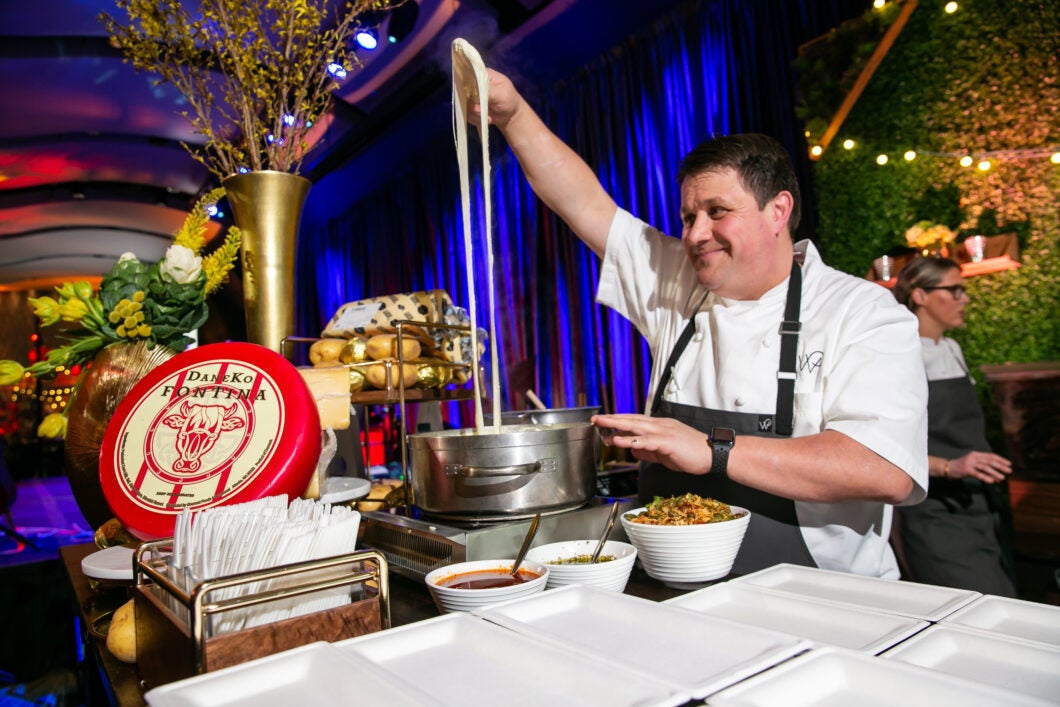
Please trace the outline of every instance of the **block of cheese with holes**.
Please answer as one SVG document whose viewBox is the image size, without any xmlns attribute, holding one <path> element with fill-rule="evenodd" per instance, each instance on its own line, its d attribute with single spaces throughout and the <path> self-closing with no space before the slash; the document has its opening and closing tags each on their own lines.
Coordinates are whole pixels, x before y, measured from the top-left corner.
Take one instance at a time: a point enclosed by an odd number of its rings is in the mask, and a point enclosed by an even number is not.
<svg viewBox="0 0 1060 707">
<path fill-rule="evenodd" d="M 348 369 L 341 365 L 328 366 L 299 367 L 298 370 L 308 386 L 317 405 L 321 422 L 321 427 L 335 430 L 348 428 L 350 424 L 350 375 Z"/>
<path fill-rule="evenodd" d="M 398 321 L 415 321 L 441 324 L 448 309 L 453 306 L 447 291 L 435 290 L 391 295 L 352 302 L 342 305 L 328 323 L 321 334 L 322 338 L 351 338 L 355 336 L 371 337 L 377 334 L 396 334 Z M 437 330 L 403 324 L 403 334 L 416 339 L 428 349 L 434 349 Z"/>
</svg>

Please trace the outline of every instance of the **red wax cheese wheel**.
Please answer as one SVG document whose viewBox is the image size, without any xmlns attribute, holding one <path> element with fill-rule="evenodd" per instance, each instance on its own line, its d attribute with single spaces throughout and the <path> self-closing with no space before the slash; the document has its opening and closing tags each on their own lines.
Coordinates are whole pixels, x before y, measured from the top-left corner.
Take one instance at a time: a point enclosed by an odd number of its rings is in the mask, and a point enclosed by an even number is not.
<svg viewBox="0 0 1060 707">
<path fill-rule="evenodd" d="M 275 495 L 299 496 L 308 486 L 322 450 L 319 414 L 311 393 L 294 365 L 272 350 L 248 342 L 204 345 L 171 358 L 140 380 L 118 406 L 105 431 L 100 454 L 100 478 L 102 490 L 113 512 L 131 533 L 144 540 L 172 536 L 176 516 L 186 509 L 194 510 L 249 501 Z"/>
</svg>

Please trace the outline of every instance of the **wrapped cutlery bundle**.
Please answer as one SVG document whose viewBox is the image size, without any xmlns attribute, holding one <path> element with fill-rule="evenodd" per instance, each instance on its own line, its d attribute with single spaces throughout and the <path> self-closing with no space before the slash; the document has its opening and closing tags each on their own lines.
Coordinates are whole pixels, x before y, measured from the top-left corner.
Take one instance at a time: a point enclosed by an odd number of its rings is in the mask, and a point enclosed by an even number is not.
<svg viewBox="0 0 1060 707">
<path fill-rule="evenodd" d="M 355 550 L 360 514 L 347 507 L 281 496 L 180 514 L 175 522 L 173 538 L 146 543 L 137 550 L 135 580 L 136 629 L 140 678 L 152 687 L 317 641 L 336 641 L 390 627 L 387 561 L 378 552 Z"/>
</svg>

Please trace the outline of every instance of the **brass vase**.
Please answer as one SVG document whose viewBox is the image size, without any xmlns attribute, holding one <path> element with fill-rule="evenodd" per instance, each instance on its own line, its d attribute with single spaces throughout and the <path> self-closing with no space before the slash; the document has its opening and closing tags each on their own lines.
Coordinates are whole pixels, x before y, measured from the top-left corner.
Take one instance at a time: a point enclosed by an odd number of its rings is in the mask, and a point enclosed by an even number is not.
<svg viewBox="0 0 1060 707">
<path fill-rule="evenodd" d="M 150 349 L 144 341 L 133 343 L 111 345 L 98 352 L 91 365 L 82 375 L 68 402 L 66 414 L 68 420 L 64 448 L 66 469 L 73 495 L 82 514 L 94 529 L 102 525 L 114 515 L 101 490 L 99 470 L 100 450 L 106 427 L 119 403 L 138 381 L 160 364 L 176 355 L 176 351 L 160 345 Z"/>
<path fill-rule="evenodd" d="M 295 264 L 300 217 L 311 184 L 307 179 L 287 172 L 269 171 L 254 171 L 225 178 L 222 182 L 232 209 L 235 223 L 242 233 L 241 261 L 248 340 L 281 353 L 283 339 L 294 334 Z"/>
</svg>

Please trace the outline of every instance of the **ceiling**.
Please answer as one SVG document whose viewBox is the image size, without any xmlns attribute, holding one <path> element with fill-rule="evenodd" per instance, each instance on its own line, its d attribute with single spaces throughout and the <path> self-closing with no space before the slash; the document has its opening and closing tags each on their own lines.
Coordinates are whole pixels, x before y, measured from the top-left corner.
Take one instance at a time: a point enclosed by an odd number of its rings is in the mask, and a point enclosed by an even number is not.
<svg viewBox="0 0 1060 707">
<path fill-rule="evenodd" d="M 171 86 L 154 86 L 152 75 L 136 72 L 110 44 L 98 16 L 104 11 L 119 16 L 113 0 L 16 0 L 0 4 L 0 291 L 42 288 L 72 277 L 99 277 L 123 252 L 132 251 L 145 261 L 160 258 L 193 201 L 216 182 L 180 145 L 200 142 L 180 113 L 181 98 Z M 361 54 L 363 66 L 336 89 L 334 106 L 302 168 L 314 180 L 349 161 L 386 134 L 387 125 L 447 89 L 448 42 L 462 35 L 480 49 L 517 56 L 535 55 L 533 71 L 541 81 L 553 81 L 629 35 L 681 0 L 617 3 L 610 0 L 409 0 L 413 20 L 400 42 Z M 379 29 L 400 24 L 391 16 L 386 16 Z"/>
</svg>

